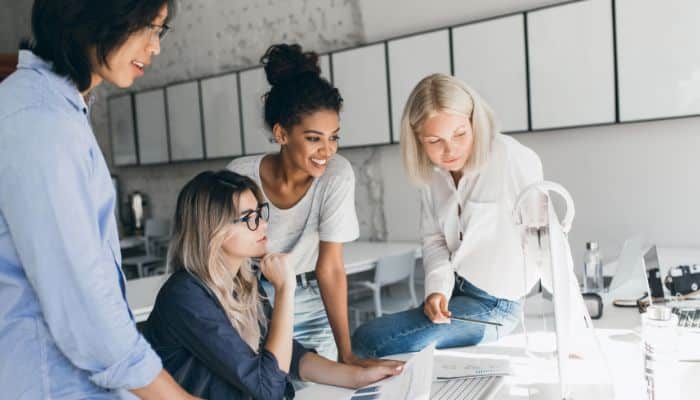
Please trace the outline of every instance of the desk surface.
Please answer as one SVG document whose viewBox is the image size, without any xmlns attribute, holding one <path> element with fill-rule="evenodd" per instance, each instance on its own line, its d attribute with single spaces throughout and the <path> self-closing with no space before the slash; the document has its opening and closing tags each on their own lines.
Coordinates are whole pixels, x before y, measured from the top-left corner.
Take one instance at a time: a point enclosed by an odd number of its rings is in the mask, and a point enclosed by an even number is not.
<svg viewBox="0 0 700 400">
<path fill-rule="evenodd" d="M 343 246 L 343 257 L 347 274 L 352 274 L 372 269 L 378 260 L 383 256 L 394 255 L 403 253 L 413 251 L 417 259 L 421 256 L 421 247 L 419 243 L 415 242 L 375 242 L 357 241 L 348 243 Z"/>
<path fill-rule="evenodd" d="M 594 322 L 596 336 L 599 342 L 602 353 L 607 361 L 610 371 L 609 378 L 614 390 L 614 400 L 640 399 L 645 398 L 645 383 L 643 373 L 643 360 L 640 336 L 641 328 L 641 318 L 636 308 L 621 308 L 612 306 L 612 296 L 607 293 L 604 297 L 605 310 L 602 318 Z M 551 398 L 542 392 L 539 397 L 527 392 L 533 388 L 526 383 L 545 382 L 544 378 L 533 368 L 532 363 L 523 356 L 524 336 L 516 333 L 494 343 L 462 348 L 450 349 L 449 352 L 480 354 L 487 356 L 509 356 L 513 365 L 515 375 L 506 379 L 506 383 L 493 398 L 499 400 L 513 400 L 547 399 Z M 590 370 L 591 363 L 572 361 L 572 374 L 575 378 L 572 400 L 609 398 L 611 394 L 608 390 L 608 397 L 600 396 L 605 390 L 594 377 L 599 372 Z M 337 399 L 350 398 L 352 390 L 323 385 L 312 384 L 297 393 L 297 398 L 301 400 L 308 399 L 331 398 Z M 700 374 L 700 362 L 679 365 L 679 381 L 694 382 Z M 411 355 L 403 354 L 389 358 L 406 359 Z M 693 398 L 693 390 L 686 390 L 687 399 Z"/>
<path fill-rule="evenodd" d="M 373 269 L 376 263 L 382 256 L 402 253 L 408 251 L 415 251 L 416 257 L 420 257 L 420 244 L 413 242 L 368 242 L 358 241 L 345 244 L 343 248 L 343 256 L 347 274 L 353 274 Z M 137 279 L 127 281 L 127 300 L 137 322 L 145 321 L 152 310 L 157 293 L 167 278 L 167 276 L 162 275 Z"/>
</svg>

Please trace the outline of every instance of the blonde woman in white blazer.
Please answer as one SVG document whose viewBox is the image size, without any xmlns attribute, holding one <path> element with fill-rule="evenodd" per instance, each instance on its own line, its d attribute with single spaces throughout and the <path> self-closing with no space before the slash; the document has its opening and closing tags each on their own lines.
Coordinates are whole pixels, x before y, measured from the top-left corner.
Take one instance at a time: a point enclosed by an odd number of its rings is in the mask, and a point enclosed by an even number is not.
<svg viewBox="0 0 700 400">
<path fill-rule="evenodd" d="M 423 79 L 413 90 L 404 109 L 401 127 L 401 150 L 406 173 L 421 189 L 421 229 L 425 275 L 425 302 L 418 308 L 372 320 L 357 329 L 353 337 L 353 347 L 359 354 L 376 357 L 399 353 L 418 351 L 434 341 L 439 348 L 467 346 L 496 339 L 511 332 L 520 320 L 521 300 L 537 281 L 537 275 L 525 276 L 519 233 L 510 215 L 519 192 L 532 183 L 543 180 L 541 161 L 535 153 L 512 138 L 498 132 L 493 113 L 476 92 L 454 77 L 436 73 Z M 496 323 L 501 326 L 456 320 L 452 317 L 481 320 Z"/>
</svg>

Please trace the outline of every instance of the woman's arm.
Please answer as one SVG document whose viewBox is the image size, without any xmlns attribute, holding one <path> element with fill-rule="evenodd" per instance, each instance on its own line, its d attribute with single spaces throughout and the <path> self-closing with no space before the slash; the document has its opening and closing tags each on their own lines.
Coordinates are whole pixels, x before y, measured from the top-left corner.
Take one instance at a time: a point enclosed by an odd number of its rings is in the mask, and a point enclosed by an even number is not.
<svg viewBox="0 0 700 400">
<path fill-rule="evenodd" d="M 352 352 L 348 323 L 347 307 L 347 282 L 344 262 L 342 256 L 342 243 L 334 243 L 321 241 L 316 269 L 316 274 L 319 284 L 321 294 L 338 349 L 339 361 L 343 363 L 364 366 L 379 365 L 389 368 L 394 368 L 402 363 L 392 360 L 370 359 L 362 359 L 355 356 Z"/>
<path fill-rule="evenodd" d="M 280 254 L 267 254 L 261 261 L 261 271 L 275 289 L 274 307 L 272 313 L 268 334 L 264 347 L 275 355 L 279 364 L 279 368 L 289 374 L 292 351 L 294 308 L 295 278 L 291 268 L 287 268 L 287 256 Z"/>
<path fill-rule="evenodd" d="M 276 356 L 280 369 L 289 374 L 290 365 L 292 354 L 293 322 L 294 310 L 293 312 L 294 296 L 294 285 L 275 290 L 274 308 L 273 309 L 267 338 L 264 347 Z"/>
<path fill-rule="evenodd" d="M 425 291 L 424 314 L 434 323 L 450 323 L 451 312 L 447 309 L 454 284 L 453 268 L 450 261 L 450 253 L 443 233 L 433 212 L 433 199 L 428 188 L 421 190 L 421 233 L 423 245 L 422 251 L 425 280 Z M 460 218 L 456 214 L 454 218 Z"/>
<path fill-rule="evenodd" d="M 338 349 L 339 361 L 344 361 L 352 356 L 352 352 L 349 331 L 347 309 L 347 282 L 344 264 L 342 256 L 342 243 L 320 241 L 319 254 L 316 267 L 316 273 L 322 298 Z"/>
<path fill-rule="evenodd" d="M 301 379 L 307 381 L 350 388 L 359 388 L 393 375 L 397 375 L 401 373 L 403 369 L 403 362 L 393 361 L 391 365 L 378 365 L 367 367 L 362 367 L 354 365 L 343 364 L 331 361 L 312 352 L 307 352 L 301 359 L 299 367 Z"/>
<path fill-rule="evenodd" d="M 183 400 L 197 399 L 187 393 L 177 384 L 169 373 L 163 369 L 149 385 L 140 388 L 131 390 L 133 394 L 144 400 L 168 400 L 172 399 Z"/>
</svg>

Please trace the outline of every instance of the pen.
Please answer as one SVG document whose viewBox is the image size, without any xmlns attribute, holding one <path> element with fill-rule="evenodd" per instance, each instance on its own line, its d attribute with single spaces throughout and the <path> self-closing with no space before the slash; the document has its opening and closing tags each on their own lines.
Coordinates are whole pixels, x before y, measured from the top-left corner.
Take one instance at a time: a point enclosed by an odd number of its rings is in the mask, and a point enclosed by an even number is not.
<svg viewBox="0 0 700 400">
<path fill-rule="evenodd" d="M 472 319 L 468 318 L 456 317 L 450 317 L 451 319 L 466 322 L 478 323 L 497 326 L 502 326 L 502 324 L 501 323 L 489 321 Z"/>
</svg>

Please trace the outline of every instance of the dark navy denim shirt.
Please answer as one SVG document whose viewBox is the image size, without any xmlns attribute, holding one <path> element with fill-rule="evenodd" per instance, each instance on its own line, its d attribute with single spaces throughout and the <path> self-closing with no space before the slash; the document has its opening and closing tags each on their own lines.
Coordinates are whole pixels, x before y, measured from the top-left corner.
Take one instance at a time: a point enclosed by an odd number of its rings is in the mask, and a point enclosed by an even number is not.
<svg viewBox="0 0 700 400">
<path fill-rule="evenodd" d="M 308 350 L 294 341 L 289 375 L 279 368 L 276 356 L 262 347 L 256 354 L 233 327 L 218 300 L 200 280 L 184 270 L 180 270 L 172 275 L 160 290 L 143 334 L 160 356 L 165 367 L 180 385 L 192 394 L 209 400 L 226 399 L 271 399 L 294 398 L 294 391 L 289 378 L 299 379 L 299 361 Z M 269 303 L 265 300 L 266 313 L 269 319 L 271 309 Z"/>
</svg>

